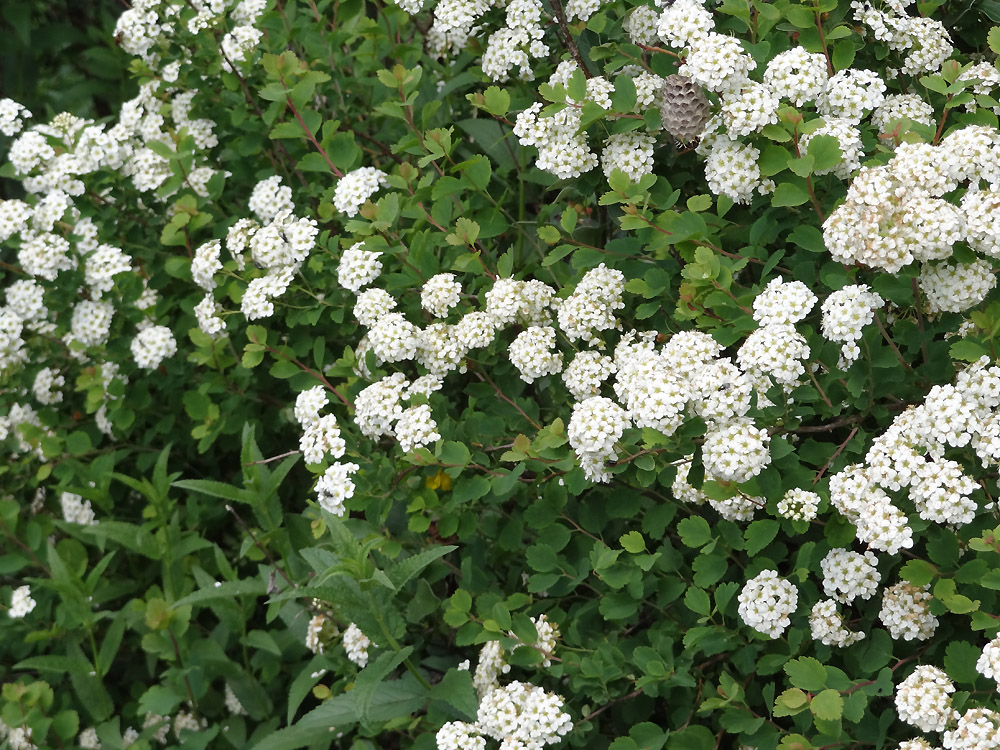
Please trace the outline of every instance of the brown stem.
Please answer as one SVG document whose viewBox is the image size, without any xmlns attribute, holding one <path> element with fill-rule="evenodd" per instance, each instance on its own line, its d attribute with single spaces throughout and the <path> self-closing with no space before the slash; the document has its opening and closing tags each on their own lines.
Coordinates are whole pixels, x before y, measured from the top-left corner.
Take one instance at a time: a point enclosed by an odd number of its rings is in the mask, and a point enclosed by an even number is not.
<svg viewBox="0 0 1000 750">
<path fill-rule="evenodd" d="M 912 370 L 911 365 L 905 360 L 898 347 L 891 339 L 881 319 L 881 315 L 877 312 L 874 317 L 875 321 L 880 332 L 886 342 L 894 352 L 902 366 L 907 370 Z"/>
<path fill-rule="evenodd" d="M 268 550 L 261 545 L 253 532 L 231 505 L 226 504 L 225 509 L 232 514 L 242 528 L 250 537 L 255 545 L 267 558 L 275 570 L 279 572 L 292 589 L 298 587 L 289 577 L 284 570 L 275 560 Z"/>
<path fill-rule="evenodd" d="M 859 430 L 859 426 L 855 426 L 848 436 L 823 466 L 814 478 L 812 484 L 815 485 L 819 481 L 830 465 L 840 454 L 844 450 L 846 446 Z"/>
<path fill-rule="evenodd" d="M 25 543 L 14 535 L 4 520 L 0 518 L 0 524 L 7 535 L 16 545 L 25 551 L 35 564 L 43 570 L 47 576 L 51 577 L 51 572 L 49 569 Z"/>
<path fill-rule="evenodd" d="M 534 420 L 514 401 L 504 394 L 482 369 L 474 370 L 477 377 L 486 382 L 491 386 L 500 398 L 511 405 L 537 430 L 541 430 L 541 425 Z"/>
<path fill-rule="evenodd" d="M 591 75 L 583 58 L 578 48 L 573 39 L 566 20 L 564 9 L 560 0 L 551 0 L 551 4 L 560 30 L 560 35 L 585 77 L 589 79 Z"/>
<path fill-rule="evenodd" d="M 287 92 L 287 85 L 286 88 L 286 103 L 295 116 L 300 126 L 306 134 L 307 138 L 321 155 L 332 172 L 339 178 L 343 178 L 344 174 L 332 163 L 326 151 L 318 141 L 313 133 L 304 121 L 301 115 L 295 106 L 290 96 Z M 285 86 L 283 75 L 281 77 L 282 86 Z"/>
</svg>

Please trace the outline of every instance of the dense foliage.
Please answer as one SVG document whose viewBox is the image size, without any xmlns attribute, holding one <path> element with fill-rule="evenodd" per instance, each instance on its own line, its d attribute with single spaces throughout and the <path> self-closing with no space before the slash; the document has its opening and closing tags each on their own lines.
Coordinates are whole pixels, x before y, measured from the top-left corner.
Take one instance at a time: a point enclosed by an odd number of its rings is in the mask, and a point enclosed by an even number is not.
<svg viewBox="0 0 1000 750">
<path fill-rule="evenodd" d="M 81 75 L 47 64 L 23 69 L 63 90 L 15 88 L 4 65 L 5 92 L 33 98 L 0 100 L 2 296 L 0 311 L 0 637 L 0 746 L 19 748 L 540 748 L 1000 748 L 1000 519 L 998 515 L 1000 270 L 1000 34 L 995 3 L 685 0 L 649 5 L 629 0 L 394 0 L 134 0 L 107 39 L 71 21 L 46 39 L 37 3 L 13 11 L 7 56 L 28 55 L 28 42 L 81 51 Z"/>
</svg>

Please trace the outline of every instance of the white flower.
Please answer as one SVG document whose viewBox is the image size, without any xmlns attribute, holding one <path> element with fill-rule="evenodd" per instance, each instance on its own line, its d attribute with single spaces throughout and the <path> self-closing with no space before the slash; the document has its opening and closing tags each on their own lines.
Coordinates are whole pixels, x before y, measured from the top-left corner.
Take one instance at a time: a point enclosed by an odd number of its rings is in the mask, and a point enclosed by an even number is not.
<svg viewBox="0 0 1000 750">
<path fill-rule="evenodd" d="M 387 173 L 371 167 L 362 167 L 347 174 L 339 180 L 334 190 L 333 203 L 335 208 L 351 217 L 355 216 L 363 205 L 374 193 L 387 184 Z"/>
<path fill-rule="evenodd" d="M 795 611 L 798 600 L 798 593 L 795 585 L 777 575 L 777 570 L 764 570 L 745 584 L 738 597 L 739 604 L 738 611 L 744 622 L 749 626 L 773 639 L 780 637 L 790 624 L 790 617 Z"/>
<path fill-rule="evenodd" d="M 8 616 L 15 619 L 22 618 L 31 612 L 36 607 L 36 602 L 31 596 L 30 586 L 24 585 L 15 589 L 12 594 L 10 606 L 8 610 Z"/>
<path fill-rule="evenodd" d="M 141 330 L 132 341 L 130 348 L 137 365 L 141 368 L 149 370 L 157 368 L 164 359 L 174 355 L 177 351 L 177 344 L 170 329 L 164 326 L 154 325 Z"/>
</svg>

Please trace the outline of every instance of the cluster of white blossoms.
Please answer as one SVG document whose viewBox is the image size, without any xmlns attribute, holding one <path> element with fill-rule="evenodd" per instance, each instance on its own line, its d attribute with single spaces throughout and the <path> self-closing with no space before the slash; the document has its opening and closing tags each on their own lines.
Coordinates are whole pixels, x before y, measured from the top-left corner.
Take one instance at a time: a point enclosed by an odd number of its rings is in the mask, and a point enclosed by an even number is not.
<svg viewBox="0 0 1000 750">
<path fill-rule="evenodd" d="M 224 702 L 227 709 L 232 715 L 241 716 L 247 715 L 247 711 L 238 698 L 228 682 L 227 682 L 224 687 Z"/>
<path fill-rule="evenodd" d="M 929 590 L 929 585 L 917 586 L 905 582 L 901 582 L 887 589 L 884 593 L 879 618 L 892 638 L 907 640 L 927 640 L 933 635 L 939 623 L 937 619 L 931 612 L 929 606 L 932 597 Z"/>
<path fill-rule="evenodd" d="M 69 492 L 62 492 L 60 496 L 60 504 L 64 520 L 70 523 L 85 525 L 93 525 L 97 524 L 96 515 L 92 508 L 90 501 L 83 499 L 80 495 Z"/>
<path fill-rule="evenodd" d="M 800 521 L 809 521 L 816 518 L 821 497 L 818 493 L 797 488 L 792 488 L 778 501 L 777 508 L 778 514 L 791 520 Z"/>
<path fill-rule="evenodd" d="M 299 448 L 308 464 L 320 464 L 323 472 L 316 484 L 317 500 L 322 508 L 333 515 L 342 516 L 347 512 L 343 503 L 354 495 L 355 485 L 351 477 L 361 468 L 353 462 L 343 463 L 336 461 L 345 455 L 346 443 L 341 435 L 335 415 L 320 413 L 328 404 L 327 389 L 321 384 L 300 392 L 296 398 L 294 416 L 302 428 Z M 332 463 L 325 465 L 329 458 L 334 459 Z"/>
<path fill-rule="evenodd" d="M 976 665 L 976 669 L 979 673 L 988 678 L 993 679 L 998 683 L 998 690 L 1000 690 L 1000 636 L 992 640 L 984 647 L 981 655 L 977 661 Z"/>
<path fill-rule="evenodd" d="M 744 585 L 738 597 L 740 618 L 750 627 L 774 639 L 779 638 L 790 625 L 790 616 L 794 613 L 798 603 L 798 591 L 794 584 L 779 576 L 775 570 L 764 570 Z"/>
<path fill-rule="evenodd" d="M 367 665 L 369 658 L 369 648 L 373 647 L 370 640 L 355 623 L 350 623 L 343 633 L 343 645 L 348 658 L 359 667 L 363 668 Z"/>
<path fill-rule="evenodd" d="M 852 631 L 845 626 L 843 617 L 837 610 L 837 602 L 832 599 L 825 599 L 817 602 L 811 610 L 809 620 L 812 638 L 826 645 L 841 648 L 852 645 L 865 638 L 865 633 Z"/>
<path fill-rule="evenodd" d="M 897 686 L 895 698 L 896 709 L 901 720 L 926 732 L 942 732 L 952 719 L 951 694 L 955 692 L 955 687 L 944 671 L 934 666 L 920 665 L 902 682 Z"/>
<path fill-rule="evenodd" d="M 141 330 L 132 341 L 130 346 L 133 357 L 138 367 L 149 370 L 158 368 L 165 359 L 177 353 L 177 343 L 170 329 L 165 326 L 149 325 Z"/>
<path fill-rule="evenodd" d="M 307 649 L 316 654 L 324 653 L 327 634 L 325 631 L 328 625 L 328 620 L 327 616 L 321 613 L 316 613 L 310 620 L 307 626 L 307 630 L 305 640 L 305 645 Z"/>
<path fill-rule="evenodd" d="M 383 171 L 373 167 L 362 167 L 343 176 L 336 184 L 333 197 L 333 204 L 336 209 L 350 217 L 355 216 L 369 199 L 373 195 L 382 187 L 388 184 L 388 175 Z"/>
<path fill-rule="evenodd" d="M 945 731 L 942 738 L 942 745 L 947 750 L 992 750 L 1000 746 L 1000 713 L 991 709 L 979 708 L 969 708 L 958 718 L 953 729 Z"/>
<path fill-rule="evenodd" d="M 911 2 L 886 2 L 887 10 L 880 10 L 871 3 L 860 0 L 852 0 L 851 4 L 856 19 L 866 25 L 875 39 L 886 42 L 891 50 L 906 53 L 898 73 L 913 75 L 939 70 L 943 62 L 951 56 L 953 49 L 946 27 L 938 20 L 923 16 L 909 16 L 905 9 Z M 898 71 L 890 69 L 889 73 L 893 74 Z"/>
<path fill-rule="evenodd" d="M 437 750 L 483 750 L 487 746 L 483 735 L 502 742 L 500 747 L 509 750 L 541 750 L 545 745 L 558 743 L 573 727 L 571 717 L 563 709 L 563 698 L 540 687 L 520 682 L 514 682 L 494 689 L 480 701 L 476 723 L 447 722 L 436 735 Z"/>
<path fill-rule="evenodd" d="M 518 369 L 522 380 L 529 384 L 539 377 L 561 373 L 563 366 L 562 354 L 556 349 L 556 330 L 551 327 L 531 326 L 517 336 L 510 346 L 509 353 L 511 363 Z"/>
<path fill-rule="evenodd" d="M 605 468 L 605 462 L 614 456 L 615 445 L 621 438 L 630 422 L 627 412 L 608 397 L 597 396 L 575 403 L 568 427 L 568 437 L 584 471 L 592 481 L 610 482 L 610 475 Z"/>
<path fill-rule="evenodd" d="M 31 596 L 31 591 L 29 585 L 23 585 L 13 590 L 11 597 L 10 605 L 8 609 L 8 617 L 16 619 L 23 618 L 35 608 L 36 602 Z"/>
<path fill-rule="evenodd" d="M 729 421 L 710 429 L 706 433 L 703 448 L 703 457 L 706 478 L 742 483 L 757 475 L 770 464 L 771 458 L 769 450 L 770 437 L 765 429 L 757 428 L 749 418 L 741 417 Z"/>
<path fill-rule="evenodd" d="M 877 592 L 881 577 L 877 569 L 877 558 L 869 551 L 859 553 L 835 547 L 821 560 L 821 568 L 823 576 L 823 588 L 826 595 L 841 603 L 850 603 L 856 598 L 869 599 Z"/>
<path fill-rule="evenodd" d="M 864 327 L 873 321 L 877 310 L 884 305 L 884 300 L 866 285 L 848 285 L 831 293 L 823 303 L 821 330 L 824 337 L 831 341 L 842 342 L 841 357 L 838 367 L 844 368 L 857 359 L 860 355 L 860 347 L 856 344 L 862 335 Z"/>
<path fill-rule="evenodd" d="M 912 262 L 920 262 L 919 285 L 929 312 L 961 312 L 980 302 L 995 284 L 989 259 L 997 257 L 996 226 L 991 212 L 1000 184 L 1000 172 L 996 165 L 1000 156 L 1000 138 L 995 130 L 977 126 L 968 126 L 949 132 L 938 145 L 902 142 L 887 165 L 862 168 L 850 185 L 846 200 L 828 216 L 823 226 L 825 243 L 835 259 L 847 263 L 859 263 L 895 273 Z M 955 243 L 964 242 L 988 258 L 961 263 L 950 261 Z M 967 188 L 958 206 L 943 197 L 961 186 Z M 987 189 L 979 189 L 983 179 L 988 183 Z"/>
</svg>

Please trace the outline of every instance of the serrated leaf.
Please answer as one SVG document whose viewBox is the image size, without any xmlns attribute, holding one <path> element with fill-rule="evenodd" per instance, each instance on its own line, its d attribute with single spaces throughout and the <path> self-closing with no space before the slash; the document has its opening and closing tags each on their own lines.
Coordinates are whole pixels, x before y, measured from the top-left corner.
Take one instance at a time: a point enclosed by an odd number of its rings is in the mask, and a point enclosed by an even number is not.
<svg viewBox="0 0 1000 750">
<path fill-rule="evenodd" d="M 747 528 L 744 534 L 747 554 L 752 556 L 755 555 L 770 544 L 776 536 L 780 526 L 778 522 L 772 519 L 759 519 L 751 523 Z"/>
<path fill-rule="evenodd" d="M 705 518 L 698 516 L 692 516 L 683 519 L 678 523 L 677 530 L 682 542 L 689 547 L 696 548 L 701 547 L 708 543 L 712 538 L 711 528 Z"/>
<path fill-rule="evenodd" d="M 996 54 L 1000 54 L 1000 27 L 992 27 L 987 35 L 987 43 L 990 49 Z"/>
<path fill-rule="evenodd" d="M 621 536 L 619 540 L 622 548 L 631 553 L 636 554 L 646 551 L 646 546 L 645 541 L 641 533 L 633 530 Z"/>
<path fill-rule="evenodd" d="M 387 567 L 385 573 L 398 591 L 410 580 L 437 559 L 459 548 L 453 545 L 448 545 L 425 550 Z"/>
<path fill-rule="evenodd" d="M 837 690 L 831 689 L 825 689 L 813 697 L 809 707 L 816 718 L 822 720 L 834 721 L 840 719 L 843 713 L 843 698 Z"/>
<path fill-rule="evenodd" d="M 785 663 L 784 669 L 792 685 L 806 691 L 813 692 L 823 689 L 826 684 L 827 675 L 825 666 L 813 657 L 800 657 Z"/>
<path fill-rule="evenodd" d="M 771 198 L 772 205 L 776 207 L 793 207 L 806 203 L 809 199 L 809 195 L 807 191 L 801 187 L 793 183 L 784 182 L 778 184 Z"/>
<path fill-rule="evenodd" d="M 944 668 L 950 678 L 956 682 L 970 684 L 975 683 L 979 675 L 975 665 L 982 654 L 982 649 L 964 641 L 951 641 L 946 648 L 944 659 Z"/>
<path fill-rule="evenodd" d="M 711 616 L 711 603 L 708 594 L 702 589 L 691 585 L 687 590 L 685 594 L 684 601 L 685 605 L 694 613 L 706 616 Z"/>
<path fill-rule="evenodd" d="M 261 596 L 267 593 L 267 588 L 264 582 L 258 579 L 245 579 L 236 581 L 217 582 L 214 586 L 193 592 L 172 604 L 172 608 L 219 599 L 231 599 L 236 596 L 246 595 Z"/>
</svg>

